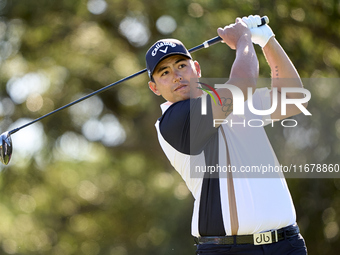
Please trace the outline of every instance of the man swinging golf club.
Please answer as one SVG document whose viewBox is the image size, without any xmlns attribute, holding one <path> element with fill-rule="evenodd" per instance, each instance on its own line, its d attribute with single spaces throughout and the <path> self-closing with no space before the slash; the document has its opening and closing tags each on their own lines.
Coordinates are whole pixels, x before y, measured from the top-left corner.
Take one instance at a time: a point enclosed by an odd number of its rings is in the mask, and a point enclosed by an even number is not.
<svg viewBox="0 0 340 255">
<path fill-rule="evenodd" d="M 21 126 L 13 129 L 9 131 L 4 132 L 0 134 L 0 162 L 6 165 L 9 164 L 12 154 L 13 149 L 11 136 L 21 130 L 56 113 L 74 105 L 83 101 L 93 96 L 103 92 L 119 84 L 128 80 L 136 77 L 148 71 L 146 67 L 145 69 L 139 71 L 97 90 L 80 98 L 54 110 Z M 201 49 L 210 47 L 210 46 L 222 41 L 222 37 L 217 36 L 212 38 L 197 46 L 189 50 L 190 53 L 195 52 Z M 261 23 L 257 26 L 261 26 L 269 22 L 268 16 L 261 17 Z M 153 49 L 157 52 L 159 45 Z M 166 52 L 167 49 L 163 50 L 159 50 Z"/>
<path fill-rule="evenodd" d="M 289 105 L 286 110 L 286 115 L 281 115 L 280 97 L 278 97 L 278 108 L 269 116 L 257 116 L 250 112 L 246 103 L 244 116 L 233 115 L 232 101 L 233 95 L 229 89 L 223 88 L 216 89 L 223 105 L 214 103 L 211 98 L 207 97 L 207 114 L 202 116 L 201 109 L 203 93 L 197 86 L 201 73 L 199 62 L 193 61 L 190 54 L 180 41 L 173 39 L 165 39 L 157 42 L 149 49 L 146 55 L 147 70 L 150 78 L 149 87 L 155 94 L 163 97 L 167 102 L 161 105 L 163 115 L 157 120 L 156 125 L 160 145 L 171 163 L 185 181 L 195 200 L 192 221 L 192 234 L 197 240 L 197 254 L 253 254 L 307 254 L 307 249 L 296 222 L 295 209 L 285 180 L 281 173 L 275 178 L 233 178 L 233 173 L 228 172 L 226 178 L 218 173 L 211 174 L 207 172 L 200 178 L 192 177 L 190 172 L 193 164 L 208 166 L 232 166 L 239 170 L 241 166 L 257 166 L 264 164 L 275 166 L 279 165 L 263 127 L 231 126 L 227 124 L 213 125 L 213 119 L 227 119 L 235 122 L 256 118 L 263 121 L 270 119 L 280 120 L 301 113 L 300 109 L 294 105 Z M 258 62 L 253 43 L 260 45 L 272 72 L 272 88 L 277 88 L 279 95 L 283 87 L 303 88 L 299 75 L 288 57 L 275 38 L 271 28 L 267 25 L 256 27 L 261 23 L 260 16 L 237 18 L 235 23 L 217 30 L 218 34 L 230 48 L 236 50 L 236 57 L 232 66 L 228 83 L 237 87 L 243 92 L 245 102 L 248 87 L 252 87 L 254 92 L 251 96 L 254 107 L 259 110 L 268 110 L 271 105 L 272 91 L 267 88 L 256 89 L 258 74 Z M 290 93 L 286 96 L 292 99 L 303 97 L 298 93 Z M 288 83 L 282 78 L 290 78 Z M 229 102 L 227 108 L 224 102 Z"/>
</svg>

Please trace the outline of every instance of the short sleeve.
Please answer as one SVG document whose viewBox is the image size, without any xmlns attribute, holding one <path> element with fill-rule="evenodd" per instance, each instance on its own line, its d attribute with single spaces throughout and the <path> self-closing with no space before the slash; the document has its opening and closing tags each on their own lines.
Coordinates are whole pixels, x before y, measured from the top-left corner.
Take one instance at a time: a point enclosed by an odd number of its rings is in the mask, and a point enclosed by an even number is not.
<svg viewBox="0 0 340 255">
<path fill-rule="evenodd" d="M 207 103 L 208 107 L 207 111 L 208 115 L 201 115 L 201 98 L 197 98 L 195 99 L 190 99 L 178 102 L 173 104 L 168 108 L 160 119 L 160 131 L 164 139 L 179 152 L 190 155 L 195 155 L 199 154 L 212 136 L 217 133 L 217 129 L 213 125 L 212 109 L 210 99 Z"/>
</svg>

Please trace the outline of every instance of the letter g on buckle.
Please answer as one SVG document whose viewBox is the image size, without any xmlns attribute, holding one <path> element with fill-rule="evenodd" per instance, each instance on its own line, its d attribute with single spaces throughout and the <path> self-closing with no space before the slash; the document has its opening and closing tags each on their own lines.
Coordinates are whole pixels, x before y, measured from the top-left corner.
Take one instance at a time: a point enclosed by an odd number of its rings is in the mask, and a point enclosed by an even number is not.
<svg viewBox="0 0 340 255">
<path fill-rule="evenodd" d="M 271 244 L 272 242 L 272 233 L 270 232 L 262 232 L 264 233 L 259 233 L 253 234 L 253 237 L 254 245 L 256 245 Z"/>
</svg>

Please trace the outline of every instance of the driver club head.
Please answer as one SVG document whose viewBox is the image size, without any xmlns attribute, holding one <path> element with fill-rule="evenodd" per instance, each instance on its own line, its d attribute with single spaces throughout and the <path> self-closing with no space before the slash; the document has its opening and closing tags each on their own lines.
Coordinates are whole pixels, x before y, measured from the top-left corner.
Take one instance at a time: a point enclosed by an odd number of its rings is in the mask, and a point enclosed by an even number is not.
<svg viewBox="0 0 340 255">
<path fill-rule="evenodd" d="M 3 164 L 7 165 L 9 162 L 11 158 L 12 152 L 12 141 L 9 132 L 5 132 L 1 134 L 0 139 L 0 159 Z"/>
</svg>

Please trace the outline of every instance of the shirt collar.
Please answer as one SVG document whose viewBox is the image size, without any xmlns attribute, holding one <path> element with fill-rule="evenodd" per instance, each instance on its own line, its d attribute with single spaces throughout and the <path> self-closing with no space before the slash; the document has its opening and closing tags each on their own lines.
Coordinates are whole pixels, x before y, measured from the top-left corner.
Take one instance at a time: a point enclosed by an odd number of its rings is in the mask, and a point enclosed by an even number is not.
<svg viewBox="0 0 340 255">
<path fill-rule="evenodd" d="M 168 101 L 160 105 L 162 112 L 163 115 L 164 113 L 173 103 L 172 103 Z"/>
</svg>

